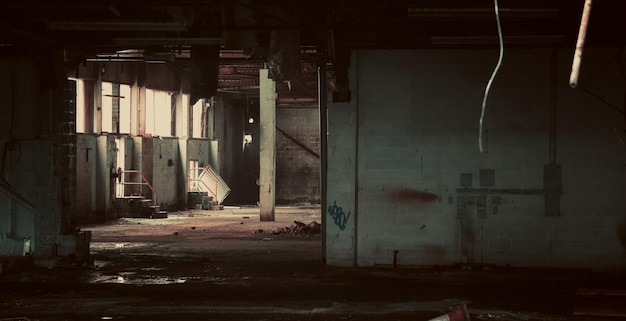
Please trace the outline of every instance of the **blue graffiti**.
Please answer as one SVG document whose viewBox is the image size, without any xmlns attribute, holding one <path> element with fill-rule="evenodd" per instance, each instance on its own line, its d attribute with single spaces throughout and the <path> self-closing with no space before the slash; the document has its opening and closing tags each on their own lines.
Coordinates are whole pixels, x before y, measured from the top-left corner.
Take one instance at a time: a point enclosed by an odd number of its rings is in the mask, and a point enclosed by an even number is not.
<svg viewBox="0 0 626 321">
<path fill-rule="evenodd" d="M 343 207 L 338 206 L 337 207 L 336 200 L 333 205 L 328 207 L 328 212 L 334 221 L 334 222 L 341 230 L 345 230 L 347 221 L 351 214 L 349 211 L 347 215 L 346 215 L 342 208 Z"/>
</svg>

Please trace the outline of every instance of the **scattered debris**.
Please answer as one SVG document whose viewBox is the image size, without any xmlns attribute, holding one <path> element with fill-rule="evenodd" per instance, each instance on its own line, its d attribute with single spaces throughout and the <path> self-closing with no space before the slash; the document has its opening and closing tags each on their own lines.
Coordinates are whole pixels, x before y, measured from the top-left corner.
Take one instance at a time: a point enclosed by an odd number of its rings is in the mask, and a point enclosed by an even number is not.
<svg viewBox="0 0 626 321">
<path fill-rule="evenodd" d="M 294 224 L 290 226 L 277 229 L 273 231 L 266 231 L 262 229 L 259 229 L 254 232 L 256 234 L 277 235 L 284 236 L 313 236 L 321 233 L 321 226 L 318 222 L 314 221 L 307 224 L 299 221 L 294 221 Z"/>
<path fill-rule="evenodd" d="M 194 226 L 190 228 L 192 229 L 190 230 L 195 230 L 197 228 Z"/>
<path fill-rule="evenodd" d="M 243 219 L 248 219 L 251 217 L 247 216 L 244 216 Z"/>
<path fill-rule="evenodd" d="M 174 232 L 173 235 L 179 235 L 179 232 Z"/>
<path fill-rule="evenodd" d="M 428 321 L 470 321 L 470 316 L 466 306 L 464 302 L 461 306 L 445 314 L 439 316 Z"/>
</svg>

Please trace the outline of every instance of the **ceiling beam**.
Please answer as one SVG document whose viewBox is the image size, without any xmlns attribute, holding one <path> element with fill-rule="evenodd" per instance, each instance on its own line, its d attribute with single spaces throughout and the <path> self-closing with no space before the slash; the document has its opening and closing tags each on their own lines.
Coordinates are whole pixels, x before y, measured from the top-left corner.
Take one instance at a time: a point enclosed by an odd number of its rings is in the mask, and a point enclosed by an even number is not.
<svg viewBox="0 0 626 321">
<path fill-rule="evenodd" d="M 189 29 L 184 24 L 165 22 L 167 23 L 155 22 L 133 21 L 46 21 L 45 25 L 48 30 L 61 30 L 65 31 L 70 30 L 93 31 L 186 31 Z"/>
</svg>

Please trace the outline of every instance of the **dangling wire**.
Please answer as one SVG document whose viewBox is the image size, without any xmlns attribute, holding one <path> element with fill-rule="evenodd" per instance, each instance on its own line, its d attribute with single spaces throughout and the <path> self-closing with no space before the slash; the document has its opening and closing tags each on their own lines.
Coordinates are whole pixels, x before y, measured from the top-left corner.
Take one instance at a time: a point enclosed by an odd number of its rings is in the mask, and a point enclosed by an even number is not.
<svg viewBox="0 0 626 321">
<path fill-rule="evenodd" d="M 491 85 L 501 65 L 503 57 L 504 50 L 503 45 L 503 39 L 500 21 L 498 2 L 497 0 L 494 0 L 494 7 L 497 25 L 498 34 L 499 38 L 499 47 L 500 51 L 498 60 L 493 72 L 486 86 L 482 104 L 482 109 L 479 124 L 479 149 L 481 153 L 484 152 L 483 141 L 483 122 L 485 114 L 486 106 L 487 99 Z"/>
</svg>

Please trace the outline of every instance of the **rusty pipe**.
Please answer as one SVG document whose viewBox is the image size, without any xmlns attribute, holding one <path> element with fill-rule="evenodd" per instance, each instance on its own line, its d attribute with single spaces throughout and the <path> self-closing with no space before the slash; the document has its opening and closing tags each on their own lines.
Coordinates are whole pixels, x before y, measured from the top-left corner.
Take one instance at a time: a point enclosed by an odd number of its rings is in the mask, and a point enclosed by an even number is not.
<svg viewBox="0 0 626 321">
<path fill-rule="evenodd" d="M 578 84 L 578 80 L 579 76 L 582 57 L 585 39 L 587 31 L 588 22 L 591 10 L 592 0 L 585 0 L 578 36 L 572 66 L 570 77 L 569 84 L 572 88 L 576 88 Z"/>
</svg>

